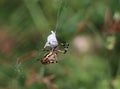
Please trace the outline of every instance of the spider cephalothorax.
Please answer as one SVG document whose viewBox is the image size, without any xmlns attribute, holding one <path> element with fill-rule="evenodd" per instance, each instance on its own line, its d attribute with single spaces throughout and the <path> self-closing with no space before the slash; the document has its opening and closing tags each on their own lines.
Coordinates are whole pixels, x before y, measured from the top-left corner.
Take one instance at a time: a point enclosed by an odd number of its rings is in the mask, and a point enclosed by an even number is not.
<svg viewBox="0 0 120 89">
<path fill-rule="evenodd" d="M 60 51 L 59 46 L 57 46 L 49 50 L 47 54 L 41 59 L 41 63 L 44 64 L 57 63 L 58 61 L 57 60 L 57 56 L 58 52 L 65 54 L 67 52 L 69 44 L 67 42 L 66 44 L 62 43 L 61 44 L 64 48 L 65 49 L 61 50 Z"/>
<path fill-rule="evenodd" d="M 41 63 L 43 64 L 47 64 L 57 62 L 57 51 L 56 53 L 55 49 L 51 48 L 53 49 L 49 50 L 47 54 L 41 59 Z"/>
</svg>

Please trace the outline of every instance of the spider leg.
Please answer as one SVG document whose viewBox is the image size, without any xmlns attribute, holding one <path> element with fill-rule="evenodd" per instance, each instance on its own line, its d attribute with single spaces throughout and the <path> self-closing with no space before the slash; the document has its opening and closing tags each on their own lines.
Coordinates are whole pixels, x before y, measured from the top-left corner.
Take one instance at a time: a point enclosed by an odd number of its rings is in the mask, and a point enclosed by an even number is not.
<svg viewBox="0 0 120 89">
<path fill-rule="evenodd" d="M 68 43 L 61 43 L 61 45 L 65 48 L 62 50 L 56 50 L 59 52 L 65 54 L 67 52 L 69 45 Z"/>
<path fill-rule="evenodd" d="M 64 48 L 68 48 L 69 47 L 69 43 L 61 43 L 61 44 Z"/>
<path fill-rule="evenodd" d="M 54 63 L 54 61 L 51 61 L 51 63 Z"/>
<path fill-rule="evenodd" d="M 58 63 L 58 59 L 57 61 L 58 57 L 57 59 L 57 54 L 55 54 L 55 59 L 56 61 L 54 62 Z"/>
<path fill-rule="evenodd" d="M 65 50 L 56 50 L 59 52 L 65 54 L 66 53 Z"/>
</svg>

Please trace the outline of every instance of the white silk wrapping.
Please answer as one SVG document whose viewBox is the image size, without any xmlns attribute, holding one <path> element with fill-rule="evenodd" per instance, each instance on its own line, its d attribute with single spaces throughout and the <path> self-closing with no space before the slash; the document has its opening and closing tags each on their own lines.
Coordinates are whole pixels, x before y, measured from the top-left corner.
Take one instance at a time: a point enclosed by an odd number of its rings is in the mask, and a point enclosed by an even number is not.
<svg viewBox="0 0 120 89">
<path fill-rule="evenodd" d="M 48 45 L 49 46 L 52 48 L 56 47 L 57 45 L 58 47 L 58 42 L 56 37 L 56 33 L 53 31 L 51 31 L 51 34 L 47 37 L 47 41 L 44 47 L 45 49 Z"/>
</svg>

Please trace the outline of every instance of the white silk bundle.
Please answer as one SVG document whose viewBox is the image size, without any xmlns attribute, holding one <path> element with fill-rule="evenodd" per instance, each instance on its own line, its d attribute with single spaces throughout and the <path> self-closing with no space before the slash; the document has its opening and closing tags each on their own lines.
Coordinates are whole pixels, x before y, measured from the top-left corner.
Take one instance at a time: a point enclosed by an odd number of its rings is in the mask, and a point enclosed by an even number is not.
<svg viewBox="0 0 120 89">
<path fill-rule="evenodd" d="M 45 48 L 48 46 L 52 48 L 56 47 L 57 45 L 58 47 L 58 42 L 56 37 L 56 33 L 53 31 L 51 31 L 51 34 L 47 37 L 47 41 L 44 47 Z"/>
</svg>

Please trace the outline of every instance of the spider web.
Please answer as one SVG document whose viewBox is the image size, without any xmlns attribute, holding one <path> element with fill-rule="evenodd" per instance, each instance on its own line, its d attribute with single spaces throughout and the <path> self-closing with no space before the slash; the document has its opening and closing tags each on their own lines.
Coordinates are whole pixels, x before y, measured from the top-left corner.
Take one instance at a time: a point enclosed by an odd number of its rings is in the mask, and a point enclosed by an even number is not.
<svg viewBox="0 0 120 89">
<path fill-rule="evenodd" d="M 57 14 L 56 23 L 54 31 L 56 33 L 60 32 L 59 31 L 60 28 L 61 30 L 62 24 L 64 21 L 66 17 L 65 13 L 67 9 L 67 0 L 57 0 L 59 4 L 57 10 Z M 43 51 L 43 47 L 41 48 L 40 49 L 41 54 L 40 52 L 39 55 L 36 60 L 41 57 L 46 53 L 44 52 Z M 45 40 L 41 41 L 40 45 L 44 46 L 45 45 L 45 41 L 43 41 Z M 48 51 L 50 48 L 51 47 L 48 47 Z M 57 36 L 57 35 L 56 34 L 56 36 Z M 58 42 L 59 42 L 59 41 L 58 40 Z"/>
<path fill-rule="evenodd" d="M 61 30 L 63 25 L 66 19 L 67 14 L 66 16 L 67 9 L 68 3 L 67 5 L 68 1 L 66 0 L 57 0 L 58 4 L 59 3 L 57 7 L 57 10 L 56 23 L 53 31 L 57 34 L 55 35 L 58 37 L 57 35 L 60 34 L 61 34 L 62 37 Z M 45 43 L 47 36 L 46 36 L 45 40 L 41 41 L 41 43 L 40 43 L 42 46 L 46 44 Z M 39 51 L 42 51 L 42 48 L 40 48 L 41 50 Z M 49 25 L 49 27 L 50 27 L 50 26 Z M 59 42 L 59 41 L 58 40 L 58 42 Z"/>
<path fill-rule="evenodd" d="M 60 30 L 60 24 L 62 24 L 62 23 L 65 18 L 65 12 L 67 8 L 67 0 L 62 1 L 64 0 L 61 0 L 61 1 L 58 7 L 57 18 L 56 22 L 55 33 L 59 28 Z"/>
<path fill-rule="evenodd" d="M 22 74 L 22 70 L 23 68 L 21 67 L 25 66 L 21 63 L 23 62 L 29 59 L 30 59 L 30 57 L 35 57 L 34 63 L 36 63 L 38 59 L 39 61 L 42 56 L 43 58 L 43 54 L 46 52 L 43 52 L 42 47 L 40 47 L 39 50 L 40 51 L 34 51 L 27 53 L 22 56 L 18 58 L 17 59 L 15 67 L 15 70 L 18 74 Z M 67 6 L 67 0 L 58 0 L 60 3 L 58 6 L 57 14 L 56 23 L 54 31 L 57 33 L 59 32 L 57 31 L 61 28 L 64 21 L 66 17 L 65 18 L 66 15 L 65 14 Z M 41 70 L 40 75 L 43 76 L 44 74 L 44 67 L 45 66 L 41 67 Z M 43 46 L 45 43 L 44 39 L 43 42 L 41 39 L 40 44 L 41 45 L 39 46 Z M 35 56 L 37 56 L 36 58 Z M 30 56 L 31 55 L 33 56 Z"/>
</svg>

